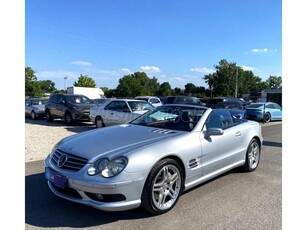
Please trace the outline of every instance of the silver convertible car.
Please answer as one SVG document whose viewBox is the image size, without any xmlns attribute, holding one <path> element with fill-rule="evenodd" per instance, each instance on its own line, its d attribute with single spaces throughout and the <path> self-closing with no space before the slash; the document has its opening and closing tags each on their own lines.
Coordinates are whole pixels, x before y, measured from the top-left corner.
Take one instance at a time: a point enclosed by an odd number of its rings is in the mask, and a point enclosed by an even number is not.
<svg viewBox="0 0 307 230">
<path fill-rule="evenodd" d="M 173 105 L 162 105 L 126 124 L 113 126 L 87 131 L 67 137 L 54 146 L 50 154 L 45 160 L 45 175 L 49 187 L 54 194 L 65 199 L 106 211 L 120 211 L 141 207 L 155 214 L 161 214 L 169 211 L 176 205 L 181 193 L 232 169 L 239 167 L 243 170 L 250 172 L 255 170 L 259 164 L 262 142 L 261 126 L 258 122 L 240 119 L 233 117 L 228 109 L 213 109 L 200 106 L 172 104 Z"/>
</svg>

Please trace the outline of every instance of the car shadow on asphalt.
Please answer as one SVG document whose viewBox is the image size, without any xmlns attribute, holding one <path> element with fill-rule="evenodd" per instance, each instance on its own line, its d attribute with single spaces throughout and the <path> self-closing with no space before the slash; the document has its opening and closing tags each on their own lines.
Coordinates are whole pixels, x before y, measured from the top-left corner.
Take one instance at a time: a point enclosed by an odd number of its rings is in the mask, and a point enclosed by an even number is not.
<svg viewBox="0 0 307 230">
<path fill-rule="evenodd" d="M 278 142 L 268 141 L 263 141 L 263 146 L 278 147 L 282 147 L 282 143 Z"/>
<path fill-rule="evenodd" d="M 153 216 L 152 214 L 140 208 L 128 211 L 114 212 L 107 212 L 83 205 L 74 203 L 55 196 L 49 189 L 43 173 L 30 175 L 25 177 L 25 223 L 29 225 L 46 228 L 60 227 L 69 228 L 78 228 L 98 226 L 122 220 L 136 219 L 147 218 Z"/>
</svg>

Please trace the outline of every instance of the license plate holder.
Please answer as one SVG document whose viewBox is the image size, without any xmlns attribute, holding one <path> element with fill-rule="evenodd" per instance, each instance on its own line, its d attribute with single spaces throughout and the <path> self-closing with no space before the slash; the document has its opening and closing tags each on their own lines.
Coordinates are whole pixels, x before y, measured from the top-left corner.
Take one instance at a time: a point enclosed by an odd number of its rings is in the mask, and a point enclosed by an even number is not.
<svg viewBox="0 0 307 230">
<path fill-rule="evenodd" d="M 59 174 L 48 168 L 46 168 L 45 175 L 46 179 L 53 183 L 54 185 L 63 189 L 65 189 L 67 181 L 67 178 L 66 177 Z"/>
</svg>

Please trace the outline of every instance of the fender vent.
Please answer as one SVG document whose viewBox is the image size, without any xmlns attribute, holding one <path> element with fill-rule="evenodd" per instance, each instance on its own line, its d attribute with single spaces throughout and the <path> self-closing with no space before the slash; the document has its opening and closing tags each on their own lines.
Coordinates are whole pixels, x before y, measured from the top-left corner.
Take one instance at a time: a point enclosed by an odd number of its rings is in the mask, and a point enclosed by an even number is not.
<svg viewBox="0 0 307 230">
<path fill-rule="evenodd" d="M 151 132 L 165 134 L 170 134 L 177 133 L 175 131 L 162 129 L 153 129 L 155 130 L 151 130 Z"/>
<path fill-rule="evenodd" d="M 197 168 L 195 167 L 199 166 L 200 161 L 199 158 L 195 158 L 191 160 L 190 160 L 188 164 L 189 167 L 192 168 Z"/>
</svg>

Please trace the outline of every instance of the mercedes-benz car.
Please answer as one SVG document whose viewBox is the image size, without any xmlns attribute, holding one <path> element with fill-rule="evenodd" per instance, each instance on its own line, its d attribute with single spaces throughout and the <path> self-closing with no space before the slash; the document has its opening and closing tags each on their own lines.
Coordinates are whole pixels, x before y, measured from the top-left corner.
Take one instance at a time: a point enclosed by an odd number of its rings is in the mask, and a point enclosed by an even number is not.
<svg viewBox="0 0 307 230">
<path fill-rule="evenodd" d="M 112 126 L 101 129 L 94 129 L 70 136 L 65 138 L 55 145 L 51 152 L 45 160 L 45 176 L 49 187 L 54 194 L 67 200 L 107 211 L 121 211 L 141 207 L 154 214 L 162 214 L 168 212 L 175 206 L 183 192 L 195 187 L 230 170 L 238 167 L 245 171 L 250 172 L 254 171 L 259 164 L 263 139 L 261 132 L 261 127 L 258 122 L 234 118 L 228 109 L 214 109 L 193 105 L 171 104 L 173 105 L 162 105 L 126 124 Z M 255 194 L 250 194 L 252 199 Z"/>
<path fill-rule="evenodd" d="M 154 109 L 154 107 L 149 102 L 141 100 L 129 99 L 109 99 L 104 103 L 99 106 L 93 107 L 90 110 L 89 117 L 92 123 L 98 128 L 126 123 L 131 121 L 143 114 Z"/>
<path fill-rule="evenodd" d="M 32 121 L 33 120 L 40 118 L 44 118 L 45 114 L 45 102 L 48 100 L 44 98 L 35 97 L 31 98 L 25 99 L 25 117 L 31 117 Z"/>
</svg>

